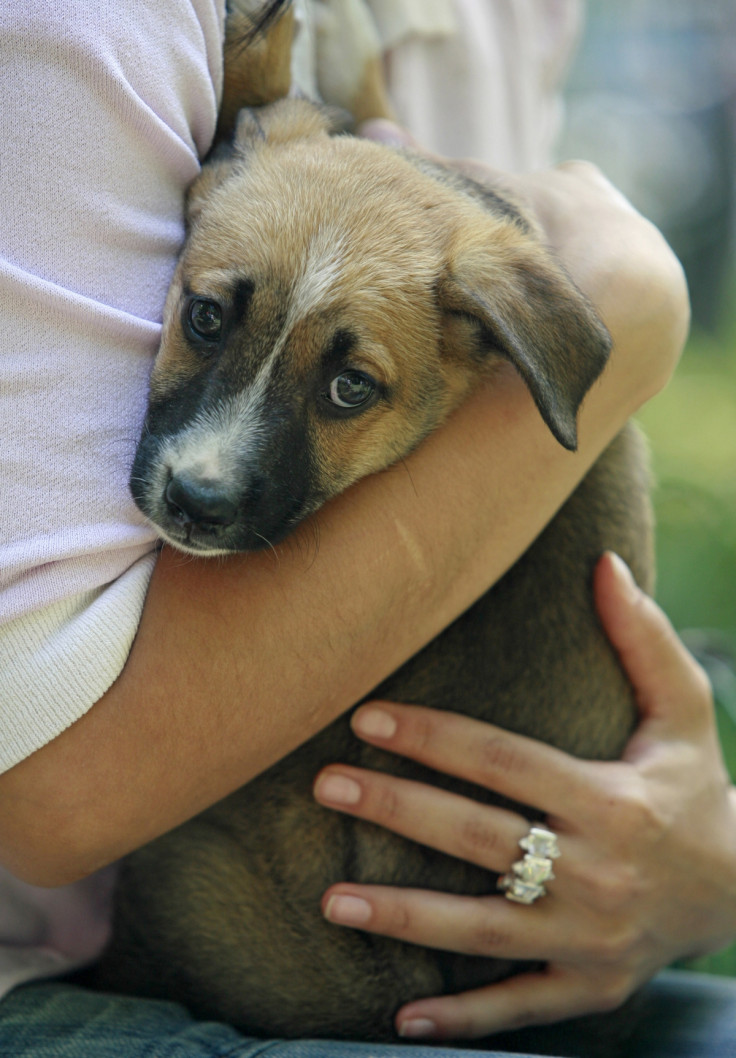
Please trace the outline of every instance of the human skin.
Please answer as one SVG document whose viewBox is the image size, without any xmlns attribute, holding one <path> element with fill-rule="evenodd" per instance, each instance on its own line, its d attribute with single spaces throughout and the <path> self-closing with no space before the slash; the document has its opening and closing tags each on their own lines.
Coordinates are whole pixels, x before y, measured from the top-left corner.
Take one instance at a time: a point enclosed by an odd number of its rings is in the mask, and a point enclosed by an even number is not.
<svg viewBox="0 0 736 1058">
<path fill-rule="evenodd" d="M 276 550 L 215 560 L 193 559 L 164 548 L 156 567 L 133 648 L 120 678 L 89 712 L 55 740 L 0 777 L 0 861 L 21 878 L 39 885 L 61 885 L 83 877 L 185 820 L 249 780 L 342 713 L 442 629 L 503 574 L 533 540 L 630 415 L 666 383 L 681 351 L 688 325 L 687 296 L 681 270 L 663 239 L 592 167 L 576 164 L 535 177 L 504 177 L 506 184 L 525 198 L 572 277 L 596 305 L 615 342 L 610 364 L 589 394 L 580 413 L 578 452 L 565 452 L 551 436 L 520 379 L 510 367 L 466 402 L 437 433 L 401 464 L 362 481 L 329 504 Z"/>
<path fill-rule="evenodd" d="M 354 731 L 367 741 L 540 808 L 559 839 L 560 852 L 546 896 L 526 908 L 502 897 L 464 898 L 444 894 L 339 884 L 325 894 L 322 911 L 335 924 L 352 925 L 433 947 L 472 954 L 546 961 L 546 969 L 471 992 L 412 1003 L 397 1012 L 397 1028 L 404 1037 L 476 1038 L 530 1024 L 541 1024 L 615 1008 L 656 972 L 676 959 L 719 949 L 736 936 L 736 791 L 730 784 L 719 745 L 708 678 L 677 637 L 663 612 L 638 587 L 618 556 L 604 555 L 597 566 L 594 586 L 599 616 L 634 686 L 642 719 L 619 762 L 582 762 L 544 745 L 461 716 L 387 703 L 370 703 L 354 714 Z M 501 873 L 522 855 L 517 843 L 529 828 L 521 815 L 474 803 L 437 789 L 336 765 L 323 771 L 315 784 L 318 801 L 389 827 L 408 837 Z"/>
</svg>

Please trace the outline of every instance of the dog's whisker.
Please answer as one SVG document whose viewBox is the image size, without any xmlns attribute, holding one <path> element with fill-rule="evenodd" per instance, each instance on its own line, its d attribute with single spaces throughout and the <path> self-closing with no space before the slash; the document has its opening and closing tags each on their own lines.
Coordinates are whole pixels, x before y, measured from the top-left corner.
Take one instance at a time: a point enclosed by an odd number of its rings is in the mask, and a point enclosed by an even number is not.
<svg viewBox="0 0 736 1058">
<path fill-rule="evenodd" d="M 265 536 L 254 529 L 251 530 L 255 536 L 264 541 L 273 554 L 276 559 L 277 563 L 281 564 L 280 563 L 280 557 L 276 549 L 269 539 Z"/>
<path fill-rule="evenodd" d="M 400 456 L 398 461 L 405 471 L 408 477 L 415 495 L 418 496 L 418 492 L 408 464 L 403 456 Z"/>
<path fill-rule="evenodd" d="M 311 569 L 319 554 L 320 548 L 320 527 L 317 519 L 311 519 L 309 525 L 310 534 L 314 545 L 313 557 L 308 567 L 306 568 Z"/>
<path fill-rule="evenodd" d="M 319 524 L 317 519 L 313 518 L 308 520 L 304 523 L 304 532 L 297 534 L 294 538 L 294 543 L 300 553 L 304 553 L 307 557 L 311 554 L 311 558 L 306 567 L 307 571 L 312 568 L 319 552 L 320 536 Z"/>
</svg>

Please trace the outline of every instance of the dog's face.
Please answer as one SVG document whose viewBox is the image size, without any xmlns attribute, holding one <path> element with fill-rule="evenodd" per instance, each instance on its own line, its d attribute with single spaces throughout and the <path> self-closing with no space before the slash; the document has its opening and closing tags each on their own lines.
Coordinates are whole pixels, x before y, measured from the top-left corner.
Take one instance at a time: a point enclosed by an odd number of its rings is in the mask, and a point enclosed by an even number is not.
<svg viewBox="0 0 736 1058">
<path fill-rule="evenodd" d="M 279 541 L 305 517 L 356 480 L 403 457 L 460 403 L 480 372 L 500 356 L 512 360 L 529 385 L 542 415 L 563 445 L 575 447 L 575 417 L 580 401 L 604 365 L 609 345 L 606 332 L 577 290 L 542 250 L 531 227 L 509 202 L 420 159 L 412 159 L 365 141 L 328 135 L 324 117 L 308 103 L 290 101 L 242 114 L 233 152 L 207 166 L 189 194 L 189 235 L 167 301 L 162 342 L 152 376 L 150 402 L 131 477 L 133 498 L 167 541 L 188 552 L 214 554 L 261 548 Z"/>
</svg>

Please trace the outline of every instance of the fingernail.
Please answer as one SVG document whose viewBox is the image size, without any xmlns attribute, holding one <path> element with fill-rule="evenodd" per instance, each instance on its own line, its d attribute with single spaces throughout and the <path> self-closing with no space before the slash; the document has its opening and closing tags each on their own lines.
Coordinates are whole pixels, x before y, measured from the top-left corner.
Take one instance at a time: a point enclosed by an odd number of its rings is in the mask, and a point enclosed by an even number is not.
<svg viewBox="0 0 736 1058">
<path fill-rule="evenodd" d="M 318 801 L 338 805 L 354 805 L 358 803 L 362 793 L 360 784 L 344 775 L 328 774 L 320 777 L 315 788 L 315 796 Z"/>
<path fill-rule="evenodd" d="M 428 1037 L 437 1035 L 437 1027 L 435 1023 L 429 1019 L 425 1018 L 414 1018 L 402 1022 L 398 1027 L 398 1033 L 400 1037 L 409 1038 Z"/>
<path fill-rule="evenodd" d="M 353 730 L 360 736 L 382 740 L 388 740 L 395 735 L 397 728 L 397 723 L 393 716 L 373 706 L 361 708 L 354 716 L 352 722 Z"/>
<path fill-rule="evenodd" d="M 632 601 L 637 597 L 639 590 L 632 573 L 626 562 L 616 553 L 611 550 L 608 554 L 618 583 L 628 600 Z"/>
<path fill-rule="evenodd" d="M 361 898 L 349 895 L 333 895 L 328 901 L 324 911 L 324 916 L 328 921 L 338 924 L 353 926 L 364 926 L 371 919 L 372 911 L 370 904 Z"/>
</svg>

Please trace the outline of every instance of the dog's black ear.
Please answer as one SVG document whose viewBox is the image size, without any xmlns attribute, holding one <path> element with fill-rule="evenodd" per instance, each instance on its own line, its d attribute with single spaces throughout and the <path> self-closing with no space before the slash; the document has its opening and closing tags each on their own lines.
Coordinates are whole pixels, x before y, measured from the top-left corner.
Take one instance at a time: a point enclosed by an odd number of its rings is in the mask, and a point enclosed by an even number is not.
<svg viewBox="0 0 736 1058">
<path fill-rule="evenodd" d="M 203 204 L 209 198 L 213 191 L 231 175 L 239 162 L 239 158 L 232 143 L 221 143 L 211 152 L 203 166 L 199 175 L 190 186 L 187 192 L 185 206 L 186 221 L 189 226 L 193 225 L 197 220 Z"/>
<path fill-rule="evenodd" d="M 316 136 L 329 135 L 335 128 L 339 112 L 302 98 L 288 98 L 260 107 L 245 107 L 239 113 L 235 129 L 234 142 L 235 148 L 244 158 L 252 150 L 264 144 L 278 144 L 300 139 L 310 139 Z"/>
<path fill-rule="evenodd" d="M 576 415 L 586 393 L 605 367 L 611 347 L 610 335 L 590 304 L 559 265 L 541 247 L 525 239 L 508 238 L 493 246 L 475 241 L 458 249 L 438 283 L 438 299 L 443 311 L 472 318 L 479 325 L 474 338 L 476 354 L 496 353 L 510 360 L 523 377 L 546 424 L 563 447 L 574 451 L 577 447 Z"/>
</svg>

